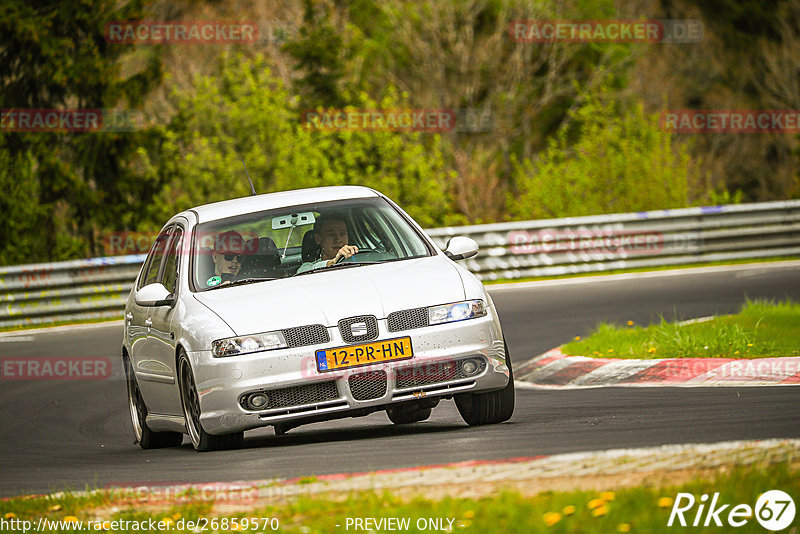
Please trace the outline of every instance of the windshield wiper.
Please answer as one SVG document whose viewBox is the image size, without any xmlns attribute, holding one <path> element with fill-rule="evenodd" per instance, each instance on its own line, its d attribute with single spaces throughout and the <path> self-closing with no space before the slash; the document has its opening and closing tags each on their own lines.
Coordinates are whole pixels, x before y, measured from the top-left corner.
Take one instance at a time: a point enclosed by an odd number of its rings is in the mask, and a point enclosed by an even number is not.
<svg viewBox="0 0 800 534">
<path fill-rule="evenodd" d="M 299 273 L 297 273 L 293 276 L 303 275 L 316 272 L 327 271 L 335 270 L 343 268 L 356 266 L 377 264 L 385 262 L 383 261 L 362 261 L 360 262 L 341 262 L 336 264 L 332 266 L 322 266 Z"/>
<path fill-rule="evenodd" d="M 217 289 L 225 287 L 229 287 L 237 285 L 242 285 L 259 282 L 266 281 L 276 280 L 278 278 L 264 277 L 251 277 L 228 282 L 230 283 L 221 284 L 209 289 Z"/>
</svg>

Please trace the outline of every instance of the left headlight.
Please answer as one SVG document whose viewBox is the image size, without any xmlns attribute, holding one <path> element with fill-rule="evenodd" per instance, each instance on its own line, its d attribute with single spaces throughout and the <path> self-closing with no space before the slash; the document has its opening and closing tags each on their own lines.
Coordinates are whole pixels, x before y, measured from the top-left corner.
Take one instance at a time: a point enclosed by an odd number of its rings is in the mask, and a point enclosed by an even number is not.
<svg viewBox="0 0 800 534">
<path fill-rule="evenodd" d="M 278 331 L 220 339 L 212 342 L 212 355 L 215 357 L 227 357 L 263 351 L 287 348 L 287 344 L 283 333 Z"/>
<path fill-rule="evenodd" d="M 464 320 L 483 316 L 487 315 L 485 303 L 481 300 L 470 300 L 450 304 L 428 307 L 428 321 L 429 325 L 433 325 Z"/>
</svg>

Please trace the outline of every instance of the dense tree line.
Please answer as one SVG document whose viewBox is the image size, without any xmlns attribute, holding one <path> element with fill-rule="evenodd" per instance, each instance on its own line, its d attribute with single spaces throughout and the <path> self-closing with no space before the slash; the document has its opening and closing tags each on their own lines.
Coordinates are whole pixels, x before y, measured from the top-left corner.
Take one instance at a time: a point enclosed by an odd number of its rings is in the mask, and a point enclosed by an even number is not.
<svg viewBox="0 0 800 534">
<path fill-rule="evenodd" d="M 249 194 L 240 161 L 244 158 L 259 192 L 338 184 L 364 184 L 386 192 L 426 226 L 659 209 L 709 203 L 787 198 L 800 196 L 800 154 L 797 134 L 678 136 L 659 127 L 659 112 L 664 109 L 800 109 L 800 0 L 640 0 L 632 2 L 605 0 L 469 0 L 462 2 L 394 0 L 292 0 L 232 4 L 186 0 L 153 0 L 72 2 L 6 0 L 0 8 L 0 103 L 3 108 L 90 108 L 140 111 L 146 120 L 131 132 L 16 132 L 0 129 L 0 265 L 85 257 L 103 254 L 102 236 L 118 230 L 154 231 L 174 212 L 198 204 Z M 509 38 L 508 27 L 513 20 L 602 19 L 693 18 L 704 21 L 705 39 L 696 44 L 584 43 L 518 43 Z M 304 111 L 348 108 L 358 109 L 468 109 L 490 114 L 490 127 L 469 132 L 459 128 L 438 133 L 395 131 L 320 131 L 303 124 Z M 109 43 L 103 36 L 108 20 L 257 20 L 266 38 L 253 45 L 125 45 Z"/>
</svg>

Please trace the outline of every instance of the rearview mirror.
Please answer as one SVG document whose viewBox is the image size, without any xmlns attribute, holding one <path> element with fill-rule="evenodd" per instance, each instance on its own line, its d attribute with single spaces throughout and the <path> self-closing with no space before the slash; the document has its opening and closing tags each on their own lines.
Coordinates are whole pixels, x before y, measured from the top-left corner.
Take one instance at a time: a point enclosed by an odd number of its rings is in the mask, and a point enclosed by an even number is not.
<svg viewBox="0 0 800 534">
<path fill-rule="evenodd" d="M 174 302 L 174 296 L 160 283 L 153 283 L 145 286 L 138 290 L 135 294 L 135 302 L 141 306 L 171 306 Z"/>
<path fill-rule="evenodd" d="M 315 223 L 315 215 L 311 212 L 301 212 L 283 216 L 273 217 L 271 225 L 273 230 L 277 230 L 287 228 L 291 228 L 299 226 L 309 225 Z"/>
<path fill-rule="evenodd" d="M 462 236 L 456 236 L 449 240 L 446 247 L 445 253 L 451 260 L 460 260 L 469 258 L 475 256 L 479 250 L 479 246 L 473 239 Z"/>
</svg>

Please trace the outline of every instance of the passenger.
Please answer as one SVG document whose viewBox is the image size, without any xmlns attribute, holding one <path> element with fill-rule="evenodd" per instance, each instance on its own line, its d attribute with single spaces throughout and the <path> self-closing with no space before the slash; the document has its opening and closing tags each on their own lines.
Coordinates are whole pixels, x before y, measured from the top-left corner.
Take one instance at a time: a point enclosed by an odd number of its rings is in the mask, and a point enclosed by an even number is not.
<svg viewBox="0 0 800 534">
<path fill-rule="evenodd" d="M 346 223 L 344 219 L 333 216 L 328 217 L 320 216 L 316 221 L 313 229 L 314 239 L 320 250 L 319 260 L 302 263 L 297 272 L 299 273 L 318 268 L 331 266 L 343 259 L 349 258 L 358 252 L 358 246 L 348 245 L 348 233 Z"/>
<path fill-rule="evenodd" d="M 241 234 L 235 231 L 230 231 L 219 234 L 215 239 L 214 248 L 212 254 L 212 258 L 214 265 L 214 276 L 220 279 L 217 283 L 226 283 L 232 281 L 241 270 L 242 264 L 241 256 L 244 252 L 245 244 Z"/>
</svg>

